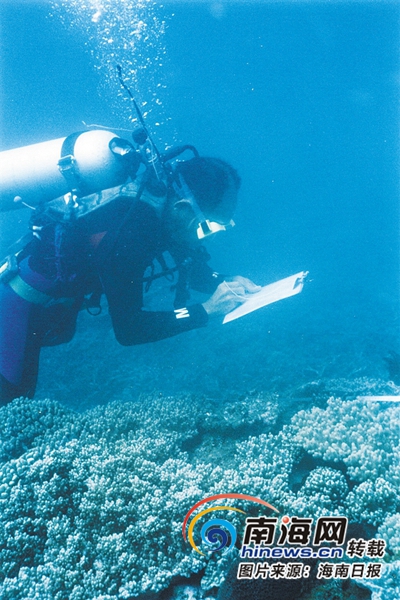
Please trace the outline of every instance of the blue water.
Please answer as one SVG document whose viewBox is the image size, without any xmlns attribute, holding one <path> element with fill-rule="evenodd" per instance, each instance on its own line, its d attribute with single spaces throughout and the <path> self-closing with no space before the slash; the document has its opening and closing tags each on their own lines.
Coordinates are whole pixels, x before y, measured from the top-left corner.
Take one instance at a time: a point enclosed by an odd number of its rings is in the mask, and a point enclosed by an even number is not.
<svg viewBox="0 0 400 600">
<path fill-rule="evenodd" d="M 311 406 L 315 398 L 337 392 L 346 397 L 376 393 L 398 393 L 390 382 L 396 375 L 385 360 L 388 353 L 400 352 L 399 327 L 399 145 L 398 141 L 400 64 L 398 48 L 400 9 L 396 2 L 247 3 L 235 2 L 87 2 L 72 0 L 61 2 L 1 2 L 1 150 L 65 136 L 91 123 L 131 129 L 133 118 L 132 106 L 117 81 L 116 64 L 121 64 L 128 84 L 146 114 L 146 122 L 161 149 L 181 142 L 194 144 L 201 154 L 222 157 L 237 167 L 243 181 L 234 229 L 209 243 L 213 266 L 220 272 L 244 275 L 263 285 L 306 269 L 310 275 L 302 293 L 229 325 L 202 330 L 140 348 L 118 348 L 106 312 L 96 319 L 82 313 L 76 338 L 66 347 L 44 349 L 37 394 L 78 410 L 142 394 L 203 394 L 215 401 L 237 398 L 251 390 L 280 394 L 283 423 L 300 407 Z M 28 209 L 0 215 L 1 251 L 25 231 Z M 167 285 L 156 284 L 148 300 L 150 306 L 161 295 L 166 305 L 171 299 Z"/>
<path fill-rule="evenodd" d="M 132 106 L 117 82 L 115 64 L 120 61 L 128 82 L 147 115 L 147 122 L 161 148 L 181 141 L 195 144 L 201 153 L 223 157 L 237 167 L 243 180 L 235 230 L 210 244 L 214 268 L 230 274 L 244 274 L 263 285 L 301 270 L 309 270 L 311 279 L 302 296 L 254 317 L 218 335 L 219 343 L 235 329 L 245 329 L 247 349 L 252 353 L 251 336 L 262 337 L 256 342 L 258 362 L 268 360 L 268 351 L 262 348 L 267 331 L 292 331 L 298 359 L 305 353 L 298 337 L 310 335 L 305 344 L 312 356 L 304 362 L 318 362 L 323 352 L 325 363 L 341 362 L 337 354 L 344 353 L 346 361 L 360 359 L 350 370 L 366 376 L 385 376 L 384 354 L 398 348 L 399 253 L 398 150 L 398 6 L 390 3 L 347 3 L 294 5 L 223 3 L 134 4 L 126 13 L 111 3 L 94 24 L 95 11 L 76 0 L 54 8 L 48 3 L 22 3 L 15 12 L 11 3 L 2 4 L 2 150 L 57 137 L 82 128 L 82 121 L 131 128 Z M 24 214 L 1 215 L 3 248 L 25 229 L 17 223 L 26 218 Z M 312 350 L 313 338 L 324 336 L 324 349 Z M 346 376 L 350 373 L 339 364 L 335 376 Z M 138 24 L 149 35 L 137 34 Z M 49 374 L 54 366 L 49 356 Z M 303 365 L 321 370 L 317 364 Z M 151 353 L 158 358 L 158 346 Z"/>
</svg>

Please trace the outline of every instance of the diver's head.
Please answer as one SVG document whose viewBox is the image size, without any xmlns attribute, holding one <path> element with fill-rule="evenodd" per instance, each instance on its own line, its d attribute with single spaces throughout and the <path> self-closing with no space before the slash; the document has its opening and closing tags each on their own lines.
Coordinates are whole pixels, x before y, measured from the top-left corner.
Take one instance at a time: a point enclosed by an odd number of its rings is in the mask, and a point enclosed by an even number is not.
<svg viewBox="0 0 400 600">
<path fill-rule="evenodd" d="M 167 226 L 170 234 L 176 242 L 193 243 L 214 233 L 225 229 L 234 224 L 232 218 L 236 207 L 238 191 L 240 186 L 240 178 L 236 170 L 226 162 L 220 159 L 208 157 L 196 157 L 190 160 L 178 163 L 175 167 L 171 198 L 167 208 Z"/>
</svg>

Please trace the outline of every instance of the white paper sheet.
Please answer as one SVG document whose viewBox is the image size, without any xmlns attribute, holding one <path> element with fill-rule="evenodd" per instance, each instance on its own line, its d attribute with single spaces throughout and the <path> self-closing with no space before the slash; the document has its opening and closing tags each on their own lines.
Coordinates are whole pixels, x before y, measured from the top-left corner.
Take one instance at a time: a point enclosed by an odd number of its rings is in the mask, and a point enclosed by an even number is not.
<svg viewBox="0 0 400 600">
<path fill-rule="evenodd" d="M 224 324 L 250 313 L 272 303 L 288 297 L 292 296 L 301 292 L 304 284 L 304 280 L 308 273 L 307 271 L 303 271 L 296 274 L 263 287 L 260 291 L 254 294 L 249 294 L 249 298 L 241 305 L 226 315 L 223 321 Z"/>
</svg>

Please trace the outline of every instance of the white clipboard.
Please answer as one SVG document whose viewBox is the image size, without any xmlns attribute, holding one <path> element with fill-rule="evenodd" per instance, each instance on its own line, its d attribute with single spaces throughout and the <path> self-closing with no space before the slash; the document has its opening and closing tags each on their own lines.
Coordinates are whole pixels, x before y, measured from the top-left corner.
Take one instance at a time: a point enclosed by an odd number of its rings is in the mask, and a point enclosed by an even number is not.
<svg viewBox="0 0 400 600">
<path fill-rule="evenodd" d="M 254 294 L 249 294 L 248 298 L 245 302 L 224 317 L 223 324 L 227 323 L 270 304 L 280 300 L 297 294 L 302 291 L 305 279 L 309 271 L 303 271 L 296 274 L 263 287 L 260 291 Z"/>
</svg>

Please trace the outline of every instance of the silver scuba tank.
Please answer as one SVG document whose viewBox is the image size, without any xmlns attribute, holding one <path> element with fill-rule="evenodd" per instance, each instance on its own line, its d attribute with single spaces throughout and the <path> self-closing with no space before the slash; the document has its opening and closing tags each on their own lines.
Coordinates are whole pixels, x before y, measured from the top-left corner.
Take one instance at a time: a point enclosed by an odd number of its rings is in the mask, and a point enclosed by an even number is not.
<svg viewBox="0 0 400 600">
<path fill-rule="evenodd" d="M 0 152 L 0 211 L 7 211 L 27 205 L 33 207 L 72 191 L 79 196 L 83 196 L 124 183 L 129 175 L 130 163 L 125 156 L 135 151 L 132 145 L 112 132 L 105 130 L 87 130 L 67 137 Z"/>
</svg>

